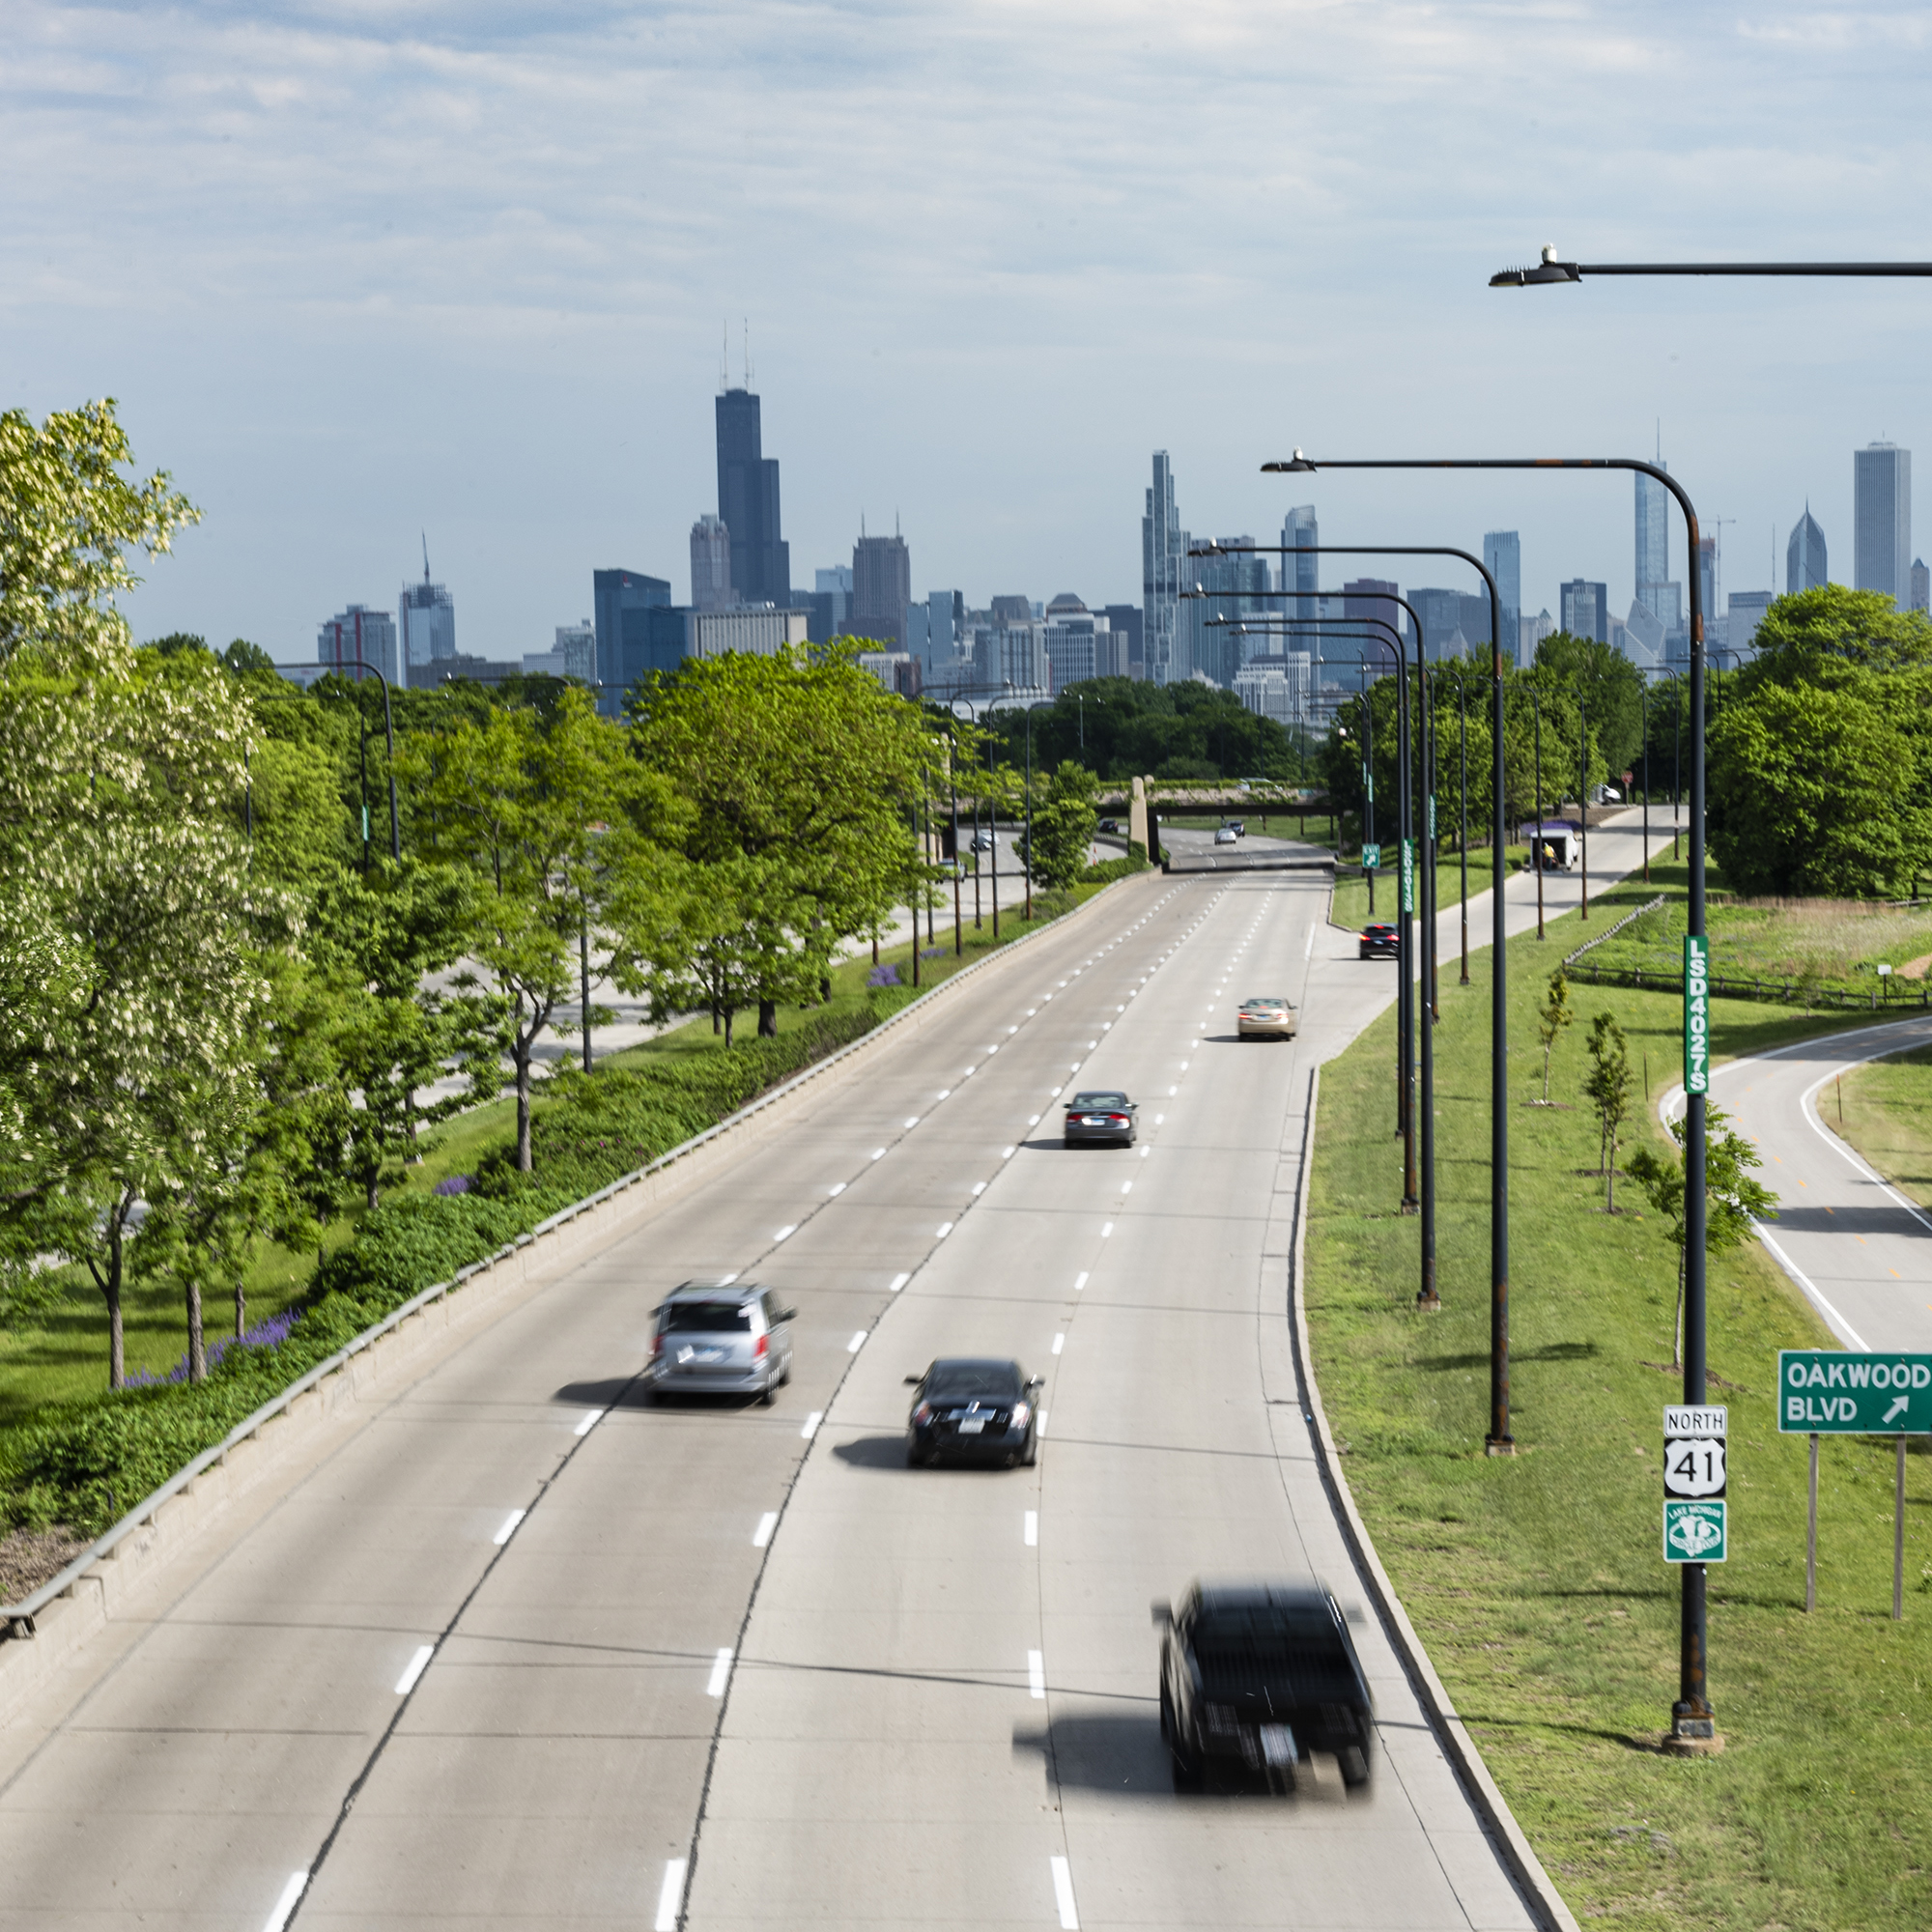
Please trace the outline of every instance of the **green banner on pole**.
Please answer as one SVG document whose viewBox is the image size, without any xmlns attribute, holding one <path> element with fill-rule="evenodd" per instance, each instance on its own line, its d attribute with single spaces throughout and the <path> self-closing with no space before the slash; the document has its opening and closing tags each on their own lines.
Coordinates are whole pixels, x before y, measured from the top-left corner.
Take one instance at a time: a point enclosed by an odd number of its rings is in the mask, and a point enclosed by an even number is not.
<svg viewBox="0 0 1932 1932">
<path fill-rule="evenodd" d="M 1415 840 L 1405 838 L 1401 843 L 1401 909 L 1405 912 L 1414 912 L 1415 877 Z"/>
<path fill-rule="evenodd" d="M 1436 802 L 1435 795 L 1430 794 L 1426 802 L 1426 818 L 1427 834 L 1433 844 L 1437 836 Z"/>
<path fill-rule="evenodd" d="M 1684 1082 L 1687 1094 L 1706 1094 L 1709 1083 L 1709 948 L 1706 936 L 1687 934 L 1684 944 Z"/>
</svg>

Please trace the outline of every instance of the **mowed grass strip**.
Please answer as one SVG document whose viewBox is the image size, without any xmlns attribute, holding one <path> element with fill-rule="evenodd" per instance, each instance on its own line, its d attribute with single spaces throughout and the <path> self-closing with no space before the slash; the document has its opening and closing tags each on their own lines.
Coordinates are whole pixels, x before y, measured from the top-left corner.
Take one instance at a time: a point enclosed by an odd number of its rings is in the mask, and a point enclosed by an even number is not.
<svg viewBox="0 0 1932 1932">
<path fill-rule="evenodd" d="M 1661 1410 L 1682 1388 L 1670 1361 L 1676 1251 L 1634 1186 L 1618 1182 L 1618 1215 L 1605 1215 L 1595 1121 L 1581 1093 L 1589 1017 L 1608 1009 L 1630 1035 L 1634 1066 L 1647 1054 L 1653 1102 L 1677 1074 L 1681 1020 L 1672 996 L 1573 985 L 1578 1021 L 1558 1045 L 1547 1110 L 1533 1013 L 1550 969 L 1581 933 L 1574 915 L 1552 925 L 1548 942 L 1512 942 L 1511 1277 L 1515 1460 L 1484 1458 L 1489 1394 L 1489 952 L 1476 955 L 1468 989 L 1444 977 L 1438 1051 L 1441 1315 L 1415 1314 L 1417 1223 L 1399 1214 L 1400 1145 L 1392 1136 L 1391 1015 L 1324 1070 L 1311 1188 L 1307 1287 L 1315 1365 L 1351 1490 L 1411 1618 L 1505 1795 L 1574 1912 L 1650 1932 L 1693 1927 L 1832 1932 L 1932 1925 L 1932 1464 L 1909 1458 L 1906 1620 L 1890 1622 L 1892 1446 L 1827 1440 L 1822 1461 L 1818 1613 L 1804 1613 L 1806 1442 L 1776 1435 L 1775 1362 L 1778 1347 L 1832 1345 L 1820 1322 L 1756 1244 L 1710 1264 L 1710 1364 L 1730 1415 L 1731 1561 L 1711 1571 L 1710 1688 L 1727 1748 L 1714 1759 L 1677 1760 L 1658 1750 L 1678 1684 L 1678 1576 L 1661 1560 Z M 1726 1056 L 1829 1029 L 1788 1008 L 1715 1002 L 1715 1047 Z M 1636 1094 L 1631 1133 L 1659 1135 Z"/>
<path fill-rule="evenodd" d="M 1821 1118 L 1894 1186 L 1919 1204 L 1932 1206 L 1932 1047 L 1921 1047 L 1860 1065 L 1818 1094 L 1816 1104 Z"/>
</svg>

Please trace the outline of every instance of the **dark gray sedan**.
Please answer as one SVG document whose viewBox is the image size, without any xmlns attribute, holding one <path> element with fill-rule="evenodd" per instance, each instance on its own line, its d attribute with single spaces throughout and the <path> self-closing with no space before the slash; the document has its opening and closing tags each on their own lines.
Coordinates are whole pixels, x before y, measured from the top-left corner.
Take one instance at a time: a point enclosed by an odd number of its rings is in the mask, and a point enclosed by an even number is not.
<svg viewBox="0 0 1932 1932">
<path fill-rule="evenodd" d="M 944 1459 L 991 1463 L 1008 1467 L 1036 1463 L 1037 1451 L 1035 1400 L 1043 1378 L 1027 1378 L 1017 1362 L 1003 1359 L 949 1358 L 935 1360 L 924 1373 L 905 1378 L 917 1391 L 907 1424 L 906 1460 L 913 1467 Z"/>
<path fill-rule="evenodd" d="M 1123 1093 L 1112 1090 L 1077 1093 L 1065 1103 L 1064 1143 L 1066 1147 L 1088 1144 L 1130 1146 L 1137 1138 L 1137 1104 Z"/>
<path fill-rule="evenodd" d="M 686 1282 L 673 1291 L 658 1308 L 647 1377 L 655 1393 L 753 1394 L 768 1406 L 791 1374 L 791 1325 L 796 1311 L 783 1304 L 777 1292 L 747 1283 Z"/>
</svg>

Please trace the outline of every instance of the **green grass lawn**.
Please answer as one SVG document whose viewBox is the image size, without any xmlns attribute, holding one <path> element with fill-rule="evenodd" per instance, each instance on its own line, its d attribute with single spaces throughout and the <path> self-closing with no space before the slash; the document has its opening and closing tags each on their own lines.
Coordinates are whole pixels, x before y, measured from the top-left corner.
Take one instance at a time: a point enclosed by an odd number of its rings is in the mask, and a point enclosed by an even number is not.
<svg viewBox="0 0 1932 1932">
<path fill-rule="evenodd" d="M 1511 1292 L 1515 1460 L 1486 1459 L 1489 1323 L 1488 1115 L 1490 952 L 1476 955 L 1467 990 L 1445 981 L 1438 1045 L 1441 1315 L 1415 1315 L 1417 1224 L 1399 1215 L 1400 1147 L 1389 1135 L 1390 1015 L 1323 1073 L 1306 1258 L 1314 1359 L 1350 1486 L 1409 1614 L 1504 1793 L 1574 1911 L 1638 1929 L 1815 1932 L 1932 1925 L 1932 1463 L 1915 1454 L 1909 1471 L 1907 1618 L 1889 1622 L 1892 1447 L 1828 1439 L 1822 1463 L 1819 1612 L 1804 1613 L 1805 1443 L 1775 1434 L 1775 1359 L 1778 1347 L 1831 1345 L 1823 1327 L 1756 1244 L 1710 1264 L 1710 1363 L 1730 1411 L 1732 1559 L 1711 1573 L 1710 1686 L 1726 1751 L 1688 1762 L 1657 1750 L 1678 1682 L 1677 1578 L 1661 1559 L 1661 1409 L 1682 1387 L 1669 1372 L 1675 1260 L 1663 1224 L 1621 1182 L 1617 1216 L 1605 1215 L 1595 1122 L 1581 1095 L 1588 1019 L 1603 1008 L 1616 1013 L 1656 1092 L 1678 1071 L 1680 1009 L 1670 995 L 1574 986 L 1578 1022 L 1556 1050 L 1550 1109 L 1532 1105 L 1542 1066 L 1531 1011 L 1550 966 L 1579 941 L 1574 914 L 1544 942 L 1512 942 Z M 1832 1028 L 1795 1008 L 1714 1001 L 1714 1046 L 1722 1057 Z"/>
<path fill-rule="evenodd" d="M 43 1318 L 16 1330 L 0 1329 L 0 1439 L 44 1406 L 94 1397 L 107 1386 L 107 1328 L 103 1300 L 82 1269 L 64 1270 L 65 1296 Z M 392 1162 L 384 1178 L 383 1193 L 426 1190 L 449 1176 L 473 1172 L 486 1153 L 512 1141 L 515 1123 L 514 1096 L 468 1110 L 423 1134 L 424 1159 L 411 1168 Z M 186 1352 L 186 1312 L 174 1288 L 135 1278 L 123 1289 L 124 1336 L 128 1373 L 168 1374 Z M 318 1257 L 264 1241 L 245 1278 L 246 1321 L 252 1325 L 279 1313 L 306 1293 Z M 955 954 L 950 903 L 935 919 L 935 939 L 922 944 L 921 976 L 923 992 L 994 949 L 989 909 L 976 932 L 968 895 L 963 910 L 963 952 Z M 664 1056 L 726 1051 L 705 1015 L 597 1062 L 600 1066 L 636 1066 Z M 836 967 L 833 974 L 833 1009 L 864 1005 L 872 960 L 868 953 Z M 358 1198 L 346 1199 L 323 1236 L 326 1252 L 352 1241 L 366 1210 Z M 233 1290 L 205 1290 L 204 1323 L 210 1339 L 233 1330 Z M 1003 908 L 1000 945 L 1005 946 L 1050 922 L 1043 915 L 1030 923 Z M 882 948 L 880 963 L 895 966 L 910 990 L 912 947 Z M 828 1011 L 822 1008 L 781 1009 L 780 1033 L 790 1032 Z M 751 1037 L 757 1022 L 755 1012 L 738 1015 L 738 1037 Z M 1076 887 L 1075 901 L 1084 901 L 1103 888 Z"/>
<path fill-rule="evenodd" d="M 1932 1049 L 1922 1047 L 1858 1067 L 1818 1096 L 1819 1114 L 1873 1166 L 1904 1193 L 1923 1205 L 1932 1205 Z"/>
<path fill-rule="evenodd" d="M 1399 853 L 1394 842 L 1382 845 L 1383 864 L 1376 881 L 1374 913 L 1370 911 L 1368 881 L 1352 853 L 1339 862 L 1331 919 L 1336 923 L 1355 930 L 1372 919 L 1392 923 L 1399 918 L 1400 893 Z M 1463 891 L 1461 862 L 1454 853 L 1438 859 L 1435 883 L 1440 908 L 1445 912 L 1459 905 Z M 1492 848 L 1475 846 L 1468 854 L 1468 895 L 1471 899 L 1491 886 L 1493 868 Z M 1525 845 L 1506 847 L 1506 859 L 1513 871 L 1526 856 Z M 1479 932 L 1472 926 L 1472 942 L 1487 935 L 1487 926 Z"/>
</svg>

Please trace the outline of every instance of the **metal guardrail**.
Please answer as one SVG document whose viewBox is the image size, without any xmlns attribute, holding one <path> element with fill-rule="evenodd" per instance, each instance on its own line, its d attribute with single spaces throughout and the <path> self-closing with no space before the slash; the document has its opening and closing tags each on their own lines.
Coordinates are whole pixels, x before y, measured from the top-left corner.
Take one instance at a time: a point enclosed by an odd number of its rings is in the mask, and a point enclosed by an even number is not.
<svg viewBox="0 0 1932 1932">
<path fill-rule="evenodd" d="M 195 1480 L 327 1377 L 338 1372 L 414 1313 L 554 1230 L 680 1161 L 872 1042 L 932 998 L 1059 926 L 1057 919 L 982 957 L 910 1001 L 880 1023 L 721 1121 L 640 1168 L 549 1217 L 489 1256 L 457 1270 L 451 1278 L 421 1291 L 253 1412 L 120 1519 L 51 1578 L 15 1604 L 0 1605 L 0 1641 L 33 1637 L 37 1613 L 71 1588 L 86 1572 Z M 1084 904 L 1094 904 L 1106 888 Z"/>
<path fill-rule="evenodd" d="M 1591 939 L 1566 956 L 1562 963 L 1567 968 L 1586 952 L 1604 943 L 1635 920 L 1664 904 L 1666 895 L 1659 895 L 1649 902 L 1633 910 L 1617 921 L 1604 932 Z"/>
</svg>

